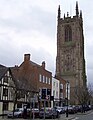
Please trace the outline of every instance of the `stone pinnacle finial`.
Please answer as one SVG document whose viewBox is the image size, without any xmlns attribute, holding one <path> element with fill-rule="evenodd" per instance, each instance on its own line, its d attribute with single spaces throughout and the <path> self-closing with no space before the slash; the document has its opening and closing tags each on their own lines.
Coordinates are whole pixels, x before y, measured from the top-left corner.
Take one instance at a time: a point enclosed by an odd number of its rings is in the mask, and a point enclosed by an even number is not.
<svg viewBox="0 0 93 120">
<path fill-rule="evenodd" d="M 76 14 L 77 18 L 79 14 L 78 5 L 78 1 L 76 1 Z"/>
<path fill-rule="evenodd" d="M 58 19 L 60 19 L 61 9 L 60 11 L 60 6 L 59 4 L 58 11 Z"/>
<path fill-rule="evenodd" d="M 80 10 L 80 18 L 82 18 L 82 10 Z"/>
<path fill-rule="evenodd" d="M 69 17 L 69 12 L 67 12 L 67 17 Z"/>
</svg>

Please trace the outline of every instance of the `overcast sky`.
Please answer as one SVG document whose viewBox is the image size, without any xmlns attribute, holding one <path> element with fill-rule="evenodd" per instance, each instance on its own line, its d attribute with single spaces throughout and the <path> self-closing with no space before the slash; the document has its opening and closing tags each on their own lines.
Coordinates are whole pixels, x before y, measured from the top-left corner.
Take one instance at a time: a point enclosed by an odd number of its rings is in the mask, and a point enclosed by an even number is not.
<svg viewBox="0 0 93 120">
<path fill-rule="evenodd" d="M 31 60 L 36 63 L 41 65 L 42 61 L 45 61 L 47 70 L 51 71 L 54 75 L 55 74 L 56 54 L 56 49 L 57 37 L 56 33 L 57 29 L 57 15 L 58 5 L 60 5 L 61 9 L 61 16 L 63 17 L 64 13 L 70 12 L 69 13 L 70 17 L 71 16 L 75 15 L 75 9 L 76 1 L 74 0 L 0 0 L 0 64 L 4 65 L 8 67 L 10 66 L 19 65 L 23 62 L 25 52 L 26 53 L 30 53 L 31 55 Z M 91 0 L 78 0 L 79 8 L 83 13 L 84 33 L 85 45 L 85 49 L 86 69 L 88 82 L 92 82 L 93 66 L 93 52 L 92 54 L 93 48 L 93 36 L 92 38 L 93 32 L 93 1 Z"/>
</svg>

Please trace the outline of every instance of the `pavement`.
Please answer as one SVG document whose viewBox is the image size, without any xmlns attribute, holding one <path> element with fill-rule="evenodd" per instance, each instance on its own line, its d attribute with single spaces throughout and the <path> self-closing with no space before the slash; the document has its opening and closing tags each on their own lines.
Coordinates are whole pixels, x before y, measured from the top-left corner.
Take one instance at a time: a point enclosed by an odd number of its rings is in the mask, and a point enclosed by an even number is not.
<svg viewBox="0 0 93 120">
<path fill-rule="evenodd" d="M 63 114 L 60 116 L 62 117 L 58 119 L 60 120 L 75 120 L 76 116 L 79 115 L 87 115 L 91 113 L 92 111 L 93 113 L 93 110 L 89 110 L 91 111 L 88 111 L 84 113 L 79 112 L 75 114 L 68 114 L 68 116 L 67 118 L 65 114 Z"/>
<path fill-rule="evenodd" d="M 71 120 L 75 118 L 75 115 L 68 115 L 68 116 L 67 118 L 65 114 L 63 114 L 59 117 L 61 118 L 52 119 L 55 120 Z M 4 116 L 5 117 L 1 116 L 0 119 L 1 120 L 33 120 L 33 119 L 26 119 L 21 118 L 13 119 L 10 118 L 10 119 Z M 34 119 L 34 120 L 45 120 L 43 119 L 42 119 L 36 118 L 38 119 Z M 45 119 L 47 120 L 53 120 L 51 119 Z"/>
<path fill-rule="evenodd" d="M 69 114 L 67 118 L 66 115 L 67 114 L 62 114 L 60 118 L 58 119 L 61 120 L 71 120 L 75 118 L 75 114 L 71 114 L 73 115 Z"/>
</svg>

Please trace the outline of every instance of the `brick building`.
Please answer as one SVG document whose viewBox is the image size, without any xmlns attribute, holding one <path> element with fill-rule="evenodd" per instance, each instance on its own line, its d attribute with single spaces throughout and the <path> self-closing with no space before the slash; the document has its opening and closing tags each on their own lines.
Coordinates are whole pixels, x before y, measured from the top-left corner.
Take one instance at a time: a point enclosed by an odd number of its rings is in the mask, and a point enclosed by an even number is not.
<svg viewBox="0 0 93 120">
<path fill-rule="evenodd" d="M 20 66 L 18 66 L 20 67 L 16 66 L 13 68 L 11 68 L 11 70 L 14 77 L 15 75 L 15 79 L 19 81 L 22 89 L 28 89 L 28 87 L 30 91 L 32 91 L 35 96 L 33 96 L 33 99 L 32 97 L 31 102 L 33 102 L 33 100 L 37 102 L 35 102 L 35 107 L 37 107 L 38 101 L 39 99 L 39 103 L 41 100 L 41 102 L 40 105 L 38 106 L 43 106 L 43 104 L 42 105 L 41 103 L 43 103 L 43 101 L 41 98 L 42 90 L 43 89 L 51 89 L 52 75 L 52 73 L 47 70 L 46 70 L 45 66 L 45 62 L 43 61 L 41 65 L 39 65 L 35 63 L 30 60 L 30 54 L 25 54 L 24 56 L 24 60 Z M 50 102 L 48 99 L 46 102 L 46 106 L 50 106 Z"/>
<path fill-rule="evenodd" d="M 15 104 L 15 108 L 18 107 L 23 107 L 24 105 L 28 105 L 28 107 L 40 107 L 44 106 L 44 101 L 45 100 L 41 99 L 42 91 L 42 89 L 47 89 L 51 90 L 52 78 L 52 73 L 47 70 L 46 70 L 45 66 L 45 62 L 43 61 L 41 65 L 39 65 L 35 63 L 30 60 L 30 54 L 25 54 L 24 56 L 24 60 L 20 66 L 17 66 L 9 68 L 2 65 L 0 65 L 0 114 L 4 114 L 11 109 L 12 111 Z M 47 99 L 46 102 L 46 106 L 50 106 L 51 104 L 50 99 Z"/>
</svg>

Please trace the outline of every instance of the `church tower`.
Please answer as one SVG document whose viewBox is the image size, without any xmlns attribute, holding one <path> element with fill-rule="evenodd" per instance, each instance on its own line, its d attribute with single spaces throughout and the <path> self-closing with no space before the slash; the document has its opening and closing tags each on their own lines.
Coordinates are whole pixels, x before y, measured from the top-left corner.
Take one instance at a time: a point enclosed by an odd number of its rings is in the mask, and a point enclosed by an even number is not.
<svg viewBox="0 0 93 120">
<path fill-rule="evenodd" d="M 74 91 L 76 87 L 81 86 L 86 86 L 86 76 L 85 67 L 84 50 L 84 42 L 83 27 L 83 23 L 82 12 L 81 10 L 79 14 L 78 3 L 77 1 L 76 4 L 76 12 L 75 16 L 71 17 L 67 11 L 67 15 L 65 15 L 65 13 L 63 18 L 61 18 L 61 12 L 60 7 L 59 5 L 58 12 L 58 16 L 57 33 L 57 49 L 56 66 L 56 76 L 60 77 L 64 79 L 70 83 L 70 99 L 73 104 L 74 104 L 74 95 L 73 91 Z"/>
</svg>

